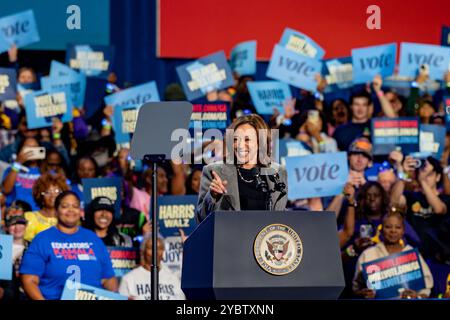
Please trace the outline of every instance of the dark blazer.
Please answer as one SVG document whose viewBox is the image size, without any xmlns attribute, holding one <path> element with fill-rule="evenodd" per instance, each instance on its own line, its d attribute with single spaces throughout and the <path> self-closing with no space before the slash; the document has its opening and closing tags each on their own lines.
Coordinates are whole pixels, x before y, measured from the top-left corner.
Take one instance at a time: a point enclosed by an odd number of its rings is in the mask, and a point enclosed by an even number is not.
<svg viewBox="0 0 450 320">
<path fill-rule="evenodd" d="M 203 220 L 212 212 L 220 210 L 223 211 L 240 211 L 240 203 L 238 185 L 237 170 L 235 165 L 220 163 L 212 163 L 203 168 L 198 201 L 196 209 L 196 216 L 199 223 Z M 287 202 L 287 174 L 284 168 L 277 164 L 272 162 L 270 170 L 273 168 L 274 172 L 279 172 L 280 180 L 286 184 L 285 195 L 278 200 L 280 192 L 276 192 L 272 193 L 272 202 L 274 205 L 274 210 L 280 211 L 285 210 Z M 219 200 L 215 200 L 211 195 L 209 189 L 211 181 L 213 180 L 212 171 L 216 172 L 222 180 L 227 180 L 227 194 L 222 195 Z M 270 189 L 273 189 L 274 183 L 268 179 L 268 184 Z"/>
</svg>

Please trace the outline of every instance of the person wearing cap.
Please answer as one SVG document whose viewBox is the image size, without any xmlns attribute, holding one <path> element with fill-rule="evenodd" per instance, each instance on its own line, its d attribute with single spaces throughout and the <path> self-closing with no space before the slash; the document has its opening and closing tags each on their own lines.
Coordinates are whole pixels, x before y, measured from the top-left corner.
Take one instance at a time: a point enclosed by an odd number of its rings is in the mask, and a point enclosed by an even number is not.
<svg viewBox="0 0 450 320">
<path fill-rule="evenodd" d="M 32 209 L 30 205 L 26 202 L 21 200 L 16 200 L 11 203 L 11 205 L 6 209 L 5 213 L 5 217 L 17 215 L 22 216 L 27 212 L 32 211 Z"/>
<path fill-rule="evenodd" d="M 372 145 L 367 138 L 362 137 L 354 140 L 350 145 L 348 151 L 349 174 L 348 183 L 357 189 L 363 186 L 366 182 L 365 171 L 371 163 L 372 159 Z M 334 197 L 327 209 L 329 211 L 334 211 L 338 218 L 338 224 L 341 225 L 343 224 L 344 213 L 346 212 L 348 203 L 345 199 L 344 194 L 339 194 Z"/>
<path fill-rule="evenodd" d="M 13 236 L 13 252 L 12 259 L 13 269 L 12 280 L 8 281 L 0 281 L 0 300 L 16 300 L 21 299 L 23 294 L 20 290 L 20 284 L 18 271 L 19 269 L 24 251 L 28 248 L 29 242 L 23 239 L 24 237 L 27 221 L 23 215 L 10 215 L 6 217 L 5 228 L 6 233 Z"/>
<path fill-rule="evenodd" d="M 79 197 L 72 191 L 64 191 L 56 197 L 55 202 L 57 224 L 44 231 L 40 232 L 33 240 L 24 255 L 20 269 L 20 273 L 23 287 L 26 294 L 31 300 L 59 300 L 66 285 L 76 285 L 75 282 L 117 292 L 118 285 L 107 248 L 95 233 L 80 226 L 81 211 Z"/>
<path fill-rule="evenodd" d="M 95 232 L 97 236 L 101 239 L 106 246 L 132 247 L 133 245 L 132 239 L 127 235 L 119 232 L 115 225 L 114 217 L 115 215 L 115 208 L 114 203 L 109 197 L 101 196 L 93 199 L 86 209 L 84 226 L 89 229 Z"/>
</svg>

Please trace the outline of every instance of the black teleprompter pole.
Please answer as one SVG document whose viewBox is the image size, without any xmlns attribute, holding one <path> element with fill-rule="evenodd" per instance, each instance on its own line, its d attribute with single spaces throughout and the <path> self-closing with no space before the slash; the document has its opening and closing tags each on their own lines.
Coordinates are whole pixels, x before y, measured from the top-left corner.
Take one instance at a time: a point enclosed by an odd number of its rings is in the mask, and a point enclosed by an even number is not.
<svg viewBox="0 0 450 320">
<path fill-rule="evenodd" d="M 158 247 L 157 248 L 158 240 L 158 223 L 157 200 L 158 196 L 157 191 L 157 173 L 158 163 L 160 163 L 164 160 L 165 156 L 163 155 L 145 155 L 144 160 L 152 165 L 152 196 L 151 194 L 152 210 L 151 218 L 152 226 L 152 254 L 151 277 L 151 300 L 159 300 L 159 268 L 157 263 Z"/>
</svg>

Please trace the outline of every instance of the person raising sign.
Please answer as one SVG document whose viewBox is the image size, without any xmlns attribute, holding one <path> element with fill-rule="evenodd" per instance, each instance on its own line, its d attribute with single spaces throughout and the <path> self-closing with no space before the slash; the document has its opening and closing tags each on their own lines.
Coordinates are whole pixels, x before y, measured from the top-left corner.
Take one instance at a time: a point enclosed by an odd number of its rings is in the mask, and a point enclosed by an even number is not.
<svg viewBox="0 0 450 320">
<path fill-rule="evenodd" d="M 287 175 L 285 170 L 279 165 L 270 161 L 271 134 L 267 125 L 260 116 L 252 114 L 237 118 L 228 128 L 225 141 L 226 151 L 224 152 L 226 160 L 209 164 L 203 168 L 196 214 L 198 221 L 202 221 L 212 212 L 218 210 L 267 210 L 271 202 L 273 210 L 284 210 L 287 202 Z M 267 190 L 275 190 L 269 194 Z"/>
<path fill-rule="evenodd" d="M 367 287 L 367 282 L 363 281 L 362 270 L 362 265 L 366 263 L 398 253 L 408 251 L 414 248 L 404 243 L 403 238 L 405 231 L 405 224 L 403 216 L 398 211 L 392 211 L 383 217 L 382 230 L 382 241 L 375 245 L 363 251 L 358 260 L 353 281 L 353 291 L 357 296 L 365 298 L 376 298 L 376 291 Z M 433 277 L 427 264 L 419 253 L 419 258 L 424 278 L 425 287 L 418 291 L 407 288 L 400 290 L 399 298 L 405 299 L 418 298 L 428 298 L 433 286 Z"/>
</svg>

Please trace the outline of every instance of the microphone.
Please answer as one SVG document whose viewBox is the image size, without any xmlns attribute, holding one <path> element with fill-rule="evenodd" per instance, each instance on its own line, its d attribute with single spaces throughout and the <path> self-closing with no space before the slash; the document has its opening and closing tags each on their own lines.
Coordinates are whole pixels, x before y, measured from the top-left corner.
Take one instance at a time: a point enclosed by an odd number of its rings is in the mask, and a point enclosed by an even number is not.
<svg viewBox="0 0 450 320">
<path fill-rule="evenodd" d="M 283 181 L 281 181 L 280 177 L 278 172 L 276 172 L 274 176 L 273 175 L 275 182 L 275 187 L 274 185 L 275 190 L 281 192 L 281 193 L 285 193 L 286 185 Z"/>
<path fill-rule="evenodd" d="M 252 172 L 255 177 L 256 183 L 256 187 L 257 191 L 265 193 L 267 193 L 269 192 L 269 188 L 267 182 L 261 178 L 260 168 L 258 167 L 254 167 L 252 170 Z"/>
</svg>

